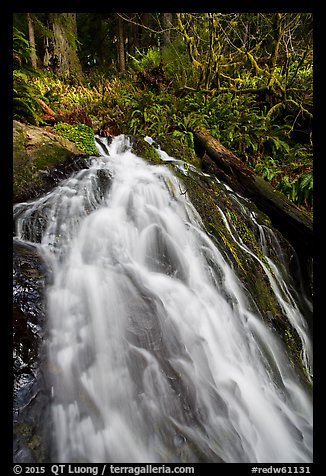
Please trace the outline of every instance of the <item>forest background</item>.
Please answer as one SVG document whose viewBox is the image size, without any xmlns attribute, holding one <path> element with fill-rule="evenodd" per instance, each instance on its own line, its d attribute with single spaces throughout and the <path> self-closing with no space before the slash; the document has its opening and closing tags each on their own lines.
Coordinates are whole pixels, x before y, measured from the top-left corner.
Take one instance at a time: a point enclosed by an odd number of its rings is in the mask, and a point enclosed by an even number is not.
<svg viewBox="0 0 326 476">
<path fill-rule="evenodd" d="M 175 154 L 181 148 L 195 162 L 194 130 L 204 128 L 245 163 L 298 206 L 312 214 L 313 208 L 313 15 L 309 13 L 13 13 L 13 118 L 25 123 L 43 127 L 51 126 L 57 133 L 73 141 L 84 153 L 95 154 L 93 136 L 96 131 L 110 136 L 121 133 L 140 136 L 150 135 L 170 153 Z"/>
</svg>

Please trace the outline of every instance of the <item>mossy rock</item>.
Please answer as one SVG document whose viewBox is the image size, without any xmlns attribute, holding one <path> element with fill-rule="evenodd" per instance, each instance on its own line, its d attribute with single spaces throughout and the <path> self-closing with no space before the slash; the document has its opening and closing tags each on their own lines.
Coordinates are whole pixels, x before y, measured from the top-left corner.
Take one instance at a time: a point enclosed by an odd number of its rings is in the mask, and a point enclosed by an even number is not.
<svg viewBox="0 0 326 476">
<path fill-rule="evenodd" d="M 167 153 L 172 157 L 182 160 L 197 167 L 201 167 L 201 161 L 196 154 L 194 149 L 188 145 L 187 145 L 182 141 L 178 138 L 171 135 L 167 135 L 164 139 L 160 139 L 159 142 L 162 150 L 163 150 Z"/>
<path fill-rule="evenodd" d="M 174 167 L 172 162 L 166 164 L 178 176 L 183 183 L 183 188 L 199 214 L 208 233 L 216 244 L 222 254 L 234 270 L 247 291 L 250 308 L 256 314 L 260 315 L 265 324 L 276 332 L 287 347 L 291 364 L 296 368 L 301 379 L 309 383 L 309 379 L 300 357 L 302 346 L 299 336 L 286 317 L 271 287 L 266 270 L 273 274 L 257 236 L 249 217 L 245 217 L 224 186 L 210 177 L 195 173 L 190 170 L 185 174 Z M 154 164 L 162 164 L 154 147 L 141 139 L 134 139 L 133 152 Z M 178 140 L 172 138 L 171 142 L 160 142 L 161 148 L 170 155 L 187 163 L 187 151 L 181 147 Z M 258 209 L 255 204 L 246 201 L 245 206 L 250 208 L 264 225 L 272 226 L 270 218 Z M 288 244 L 279 233 L 275 231 L 286 255 Z M 237 241 L 241 242 L 259 259 L 254 259 L 240 247 Z M 219 208 L 224 212 L 232 229 L 232 236 L 220 213 Z M 274 262 L 278 263 L 278 256 L 273 256 Z M 198 164 L 193 162 L 199 169 Z"/>
<path fill-rule="evenodd" d="M 33 197 L 44 184 L 43 176 L 60 164 L 67 160 L 82 152 L 72 142 L 57 135 L 47 129 L 29 125 L 23 124 L 17 121 L 13 121 L 13 199 L 14 203 L 26 200 Z"/>
<path fill-rule="evenodd" d="M 45 448 L 42 436 L 37 433 L 33 425 L 26 423 L 19 423 L 14 426 L 14 437 L 18 438 L 20 442 L 20 447 L 25 447 L 24 452 L 25 454 L 29 452 L 30 454 L 31 461 L 22 460 L 18 461 L 15 460 L 14 462 L 19 462 L 24 463 L 29 462 L 34 463 L 39 463 L 46 462 L 48 457 L 47 453 L 47 449 Z"/>
<path fill-rule="evenodd" d="M 132 138 L 132 152 L 138 156 L 146 160 L 152 164 L 156 165 L 160 165 L 163 163 L 162 162 L 155 147 L 147 142 L 142 138 Z"/>
<path fill-rule="evenodd" d="M 300 357 L 302 346 L 299 336 L 286 317 L 273 291 L 263 266 L 272 272 L 259 243 L 248 222 L 244 218 L 228 195 L 219 184 L 208 177 L 191 174 L 184 175 L 179 171 L 175 171 L 182 181 L 189 197 L 199 214 L 207 231 L 224 257 L 235 271 L 241 282 L 245 286 L 251 310 L 260 316 L 267 326 L 274 330 L 281 338 L 288 350 L 290 360 L 292 365 L 297 371 L 302 380 L 309 383 L 309 379 Z M 232 234 L 238 237 L 261 262 L 250 257 L 237 243 L 226 226 L 219 211 L 219 206 L 227 217 L 232 229 Z M 270 220 L 252 204 L 253 209 L 263 222 L 270 225 Z M 282 245 L 287 246 L 285 240 Z"/>
</svg>

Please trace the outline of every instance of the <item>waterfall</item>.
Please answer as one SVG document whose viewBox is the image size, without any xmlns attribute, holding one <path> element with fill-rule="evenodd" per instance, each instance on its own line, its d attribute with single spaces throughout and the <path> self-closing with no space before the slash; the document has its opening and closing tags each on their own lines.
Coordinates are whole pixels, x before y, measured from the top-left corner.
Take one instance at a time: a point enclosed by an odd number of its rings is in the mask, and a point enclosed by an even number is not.
<svg viewBox="0 0 326 476">
<path fill-rule="evenodd" d="M 40 199 L 15 205 L 16 238 L 36 244 L 51 269 L 51 281 L 47 287 L 48 338 L 46 343 L 52 399 L 51 409 L 54 446 L 53 461 L 83 463 L 143 463 L 214 462 L 307 463 L 312 461 L 312 404 L 310 390 L 300 380 L 291 363 L 284 343 L 250 306 L 244 287 L 219 247 L 207 233 L 198 213 L 190 201 L 181 182 L 165 163 L 171 160 L 186 173 L 185 165 L 159 150 L 163 165 L 151 165 L 133 153 L 128 137 L 120 135 L 109 145 L 101 138 L 97 138 L 97 146 L 101 156 L 89 159 L 89 167 L 76 173 Z M 260 237 L 269 267 L 264 263 L 266 274 L 284 312 L 298 333 L 302 343 L 302 358 L 308 374 L 312 374 L 311 342 L 305 320 L 295 301 L 295 296 L 269 254 L 268 247 L 277 238 L 252 214 L 252 221 Z M 222 209 L 221 213 L 233 236 L 251 259 L 259 260 L 236 235 Z"/>
</svg>

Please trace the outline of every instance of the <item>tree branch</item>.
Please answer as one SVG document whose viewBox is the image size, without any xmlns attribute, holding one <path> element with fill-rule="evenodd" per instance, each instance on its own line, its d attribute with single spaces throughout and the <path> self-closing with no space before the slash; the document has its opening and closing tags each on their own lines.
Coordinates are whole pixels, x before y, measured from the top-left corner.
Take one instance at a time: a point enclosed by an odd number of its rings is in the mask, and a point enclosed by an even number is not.
<svg viewBox="0 0 326 476">
<path fill-rule="evenodd" d="M 285 100 L 280 102 L 271 107 L 265 117 L 265 123 L 267 124 L 269 123 L 272 116 L 279 108 L 287 103 L 293 104 L 303 112 L 307 114 L 310 118 L 313 118 L 313 114 L 312 114 L 300 104 L 292 99 L 287 99 Z"/>
<path fill-rule="evenodd" d="M 142 23 L 137 22 L 133 20 L 130 18 L 124 16 L 120 13 L 117 13 L 118 16 L 125 21 L 129 23 L 131 23 L 137 26 L 139 26 L 153 33 L 157 34 L 161 34 L 168 31 L 177 30 L 177 27 L 171 26 L 173 27 L 163 28 L 159 30 L 155 30 Z"/>
</svg>

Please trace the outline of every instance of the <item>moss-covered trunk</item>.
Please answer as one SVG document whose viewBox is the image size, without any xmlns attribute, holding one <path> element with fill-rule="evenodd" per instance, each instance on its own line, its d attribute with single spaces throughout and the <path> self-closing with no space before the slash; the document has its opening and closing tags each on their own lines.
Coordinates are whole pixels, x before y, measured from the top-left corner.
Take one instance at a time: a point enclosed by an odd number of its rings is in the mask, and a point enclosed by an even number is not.
<svg viewBox="0 0 326 476">
<path fill-rule="evenodd" d="M 236 156 L 205 130 L 194 132 L 195 139 L 199 153 L 202 157 L 203 165 L 209 172 L 213 173 L 228 184 L 235 191 L 240 193 L 249 198 L 264 212 L 269 216 L 273 224 L 293 245 L 300 252 L 311 257 L 312 251 L 313 228 L 310 216 L 302 211 L 281 193 L 277 191 L 265 180 L 250 169 Z"/>
<path fill-rule="evenodd" d="M 77 54 L 77 32 L 76 13 L 48 13 L 48 24 L 53 33 L 53 36 L 47 38 L 47 45 L 44 60 L 44 66 L 52 69 L 55 73 L 68 72 L 72 72 L 80 75 L 82 72 L 81 64 Z"/>
</svg>

